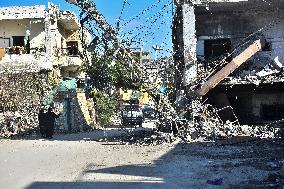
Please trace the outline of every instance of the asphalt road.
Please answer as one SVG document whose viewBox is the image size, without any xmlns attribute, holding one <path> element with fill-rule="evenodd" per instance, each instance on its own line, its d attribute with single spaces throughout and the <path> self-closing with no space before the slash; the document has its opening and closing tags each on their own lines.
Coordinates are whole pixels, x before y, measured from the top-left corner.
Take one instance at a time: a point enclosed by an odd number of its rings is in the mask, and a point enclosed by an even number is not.
<svg viewBox="0 0 284 189">
<path fill-rule="evenodd" d="M 53 140 L 46 140 L 35 138 L 37 137 L 19 140 L 0 140 L 0 189 L 27 189 L 50 188 L 54 189 L 61 188 L 123 189 L 133 189 L 137 188 L 150 189 L 156 188 L 161 189 L 216 188 L 228 188 L 231 184 L 235 184 L 252 179 L 262 179 L 267 175 L 267 171 L 257 169 L 249 165 L 243 166 L 239 164 L 245 160 L 239 157 L 233 158 L 236 154 L 247 152 L 248 148 L 233 147 L 223 148 L 209 147 L 205 144 L 194 143 L 190 144 L 167 144 L 154 146 L 121 145 L 115 142 L 104 142 L 95 141 L 104 133 L 100 132 L 62 135 L 55 136 Z M 223 178 L 224 182 L 218 186 L 209 185 L 205 181 L 216 178 Z"/>
</svg>

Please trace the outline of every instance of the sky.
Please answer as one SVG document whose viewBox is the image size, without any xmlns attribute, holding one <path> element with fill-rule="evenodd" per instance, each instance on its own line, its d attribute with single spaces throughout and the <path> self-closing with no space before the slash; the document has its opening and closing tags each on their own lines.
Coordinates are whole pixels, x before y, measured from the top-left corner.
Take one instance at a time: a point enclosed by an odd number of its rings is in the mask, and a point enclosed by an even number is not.
<svg viewBox="0 0 284 189">
<path fill-rule="evenodd" d="M 143 50 L 150 50 L 152 58 L 159 56 L 168 56 L 172 50 L 171 35 L 171 29 L 173 9 L 172 0 L 92 0 L 96 5 L 98 10 L 103 14 L 108 22 L 115 28 L 117 25 L 118 20 L 120 17 L 120 24 L 119 35 L 120 39 L 126 41 L 134 48 L 143 48 Z M 80 11 L 79 8 L 66 2 L 65 0 L 0 0 L 0 7 L 9 6 L 19 6 L 42 5 L 46 5 L 47 8 L 48 1 L 54 3 L 52 4 L 58 5 L 61 9 L 74 11 L 79 16 Z M 87 27 L 95 28 L 94 23 L 90 23 Z M 158 46 L 160 50 L 155 51 L 152 46 Z M 123 4 L 125 5 L 123 9 Z"/>
</svg>

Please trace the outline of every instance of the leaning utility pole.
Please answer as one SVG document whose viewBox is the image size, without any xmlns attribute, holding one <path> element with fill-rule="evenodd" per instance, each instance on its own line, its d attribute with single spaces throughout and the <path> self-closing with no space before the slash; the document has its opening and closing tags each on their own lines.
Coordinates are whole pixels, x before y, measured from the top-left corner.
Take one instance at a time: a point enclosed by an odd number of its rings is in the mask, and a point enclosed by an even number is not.
<svg viewBox="0 0 284 189">
<path fill-rule="evenodd" d="M 257 39 L 259 40 L 255 40 L 253 44 L 250 45 L 250 46 L 237 56 L 229 63 L 225 66 L 219 71 L 216 74 L 209 78 L 209 80 L 204 83 L 202 87 L 198 90 L 197 91 L 197 95 L 200 96 L 200 97 L 205 95 L 218 84 L 226 77 L 230 74 L 240 66 L 244 63 L 251 57 L 258 52 L 261 51 L 265 44 L 265 40 L 263 39 Z"/>
</svg>

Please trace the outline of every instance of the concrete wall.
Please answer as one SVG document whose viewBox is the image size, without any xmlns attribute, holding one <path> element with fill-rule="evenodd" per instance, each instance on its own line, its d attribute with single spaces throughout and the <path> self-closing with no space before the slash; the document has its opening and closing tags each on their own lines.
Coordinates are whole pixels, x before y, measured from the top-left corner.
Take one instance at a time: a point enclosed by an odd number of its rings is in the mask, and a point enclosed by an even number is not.
<svg viewBox="0 0 284 189">
<path fill-rule="evenodd" d="M 265 106 L 263 105 L 275 106 L 276 108 L 279 104 L 279 106 L 284 106 L 284 92 L 276 92 L 272 93 L 267 91 L 267 92 L 258 93 L 254 93 L 252 96 L 252 113 L 255 117 L 257 119 L 261 119 L 263 120 L 268 119 L 270 118 L 266 118 L 264 114 L 263 116 L 263 110 L 262 110 Z M 272 113 L 274 112 L 274 114 L 276 110 L 273 110 Z M 279 119 L 281 119 L 280 116 Z M 269 95 L 269 99 L 268 97 Z"/>
</svg>

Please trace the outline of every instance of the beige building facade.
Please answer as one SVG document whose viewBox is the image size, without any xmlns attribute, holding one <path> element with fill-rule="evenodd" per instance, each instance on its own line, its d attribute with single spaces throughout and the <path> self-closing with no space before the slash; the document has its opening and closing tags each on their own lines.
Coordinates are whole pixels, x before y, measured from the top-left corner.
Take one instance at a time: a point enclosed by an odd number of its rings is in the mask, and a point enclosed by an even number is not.
<svg viewBox="0 0 284 189">
<path fill-rule="evenodd" d="M 61 114 L 56 124 L 56 130 L 67 131 L 79 131 L 88 129 L 94 126 L 95 119 L 94 106 L 92 99 L 87 99 L 84 88 L 85 74 L 79 68 L 84 64 L 88 64 L 91 59 L 91 53 L 84 50 L 91 41 L 91 35 L 86 28 L 82 28 L 77 17 L 74 12 L 60 10 L 60 8 L 49 2 L 47 7 L 42 5 L 28 6 L 0 7 L 0 108 L 0 116 L 5 117 L 9 113 L 11 120 L 17 115 L 22 120 L 30 120 L 27 125 L 16 126 L 10 130 L 13 135 L 27 130 L 27 128 L 37 128 L 37 114 L 40 107 L 45 106 L 53 106 L 56 112 Z M 0 120 L 0 129 L 8 126 Z M 30 118 L 24 116 L 32 111 Z M 8 104 L 13 104 L 13 107 L 6 108 Z M 39 86 L 38 81 L 42 81 L 44 83 Z M 26 96 L 32 96 L 26 100 L 23 99 Z M 30 78 L 33 78 L 35 84 L 33 84 Z M 85 45 L 83 49 L 82 41 Z M 46 84 L 50 87 L 45 88 Z M 22 86 L 20 83 L 26 83 Z M 5 134 L 6 137 L 11 134 Z M 13 88 L 14 84 L 17 88 Z M 23 97 L 21 101 L 21 94 Z"/>
<path fill-rule="evenodd" d="M 4 7 L 0 8 L 0 63 L 2 66 L 6 64 L 17 64 L 18 67 L 27 68 L 32 68 L 36 70 L 52 70 L 57 72 L 61 77 L 84 78 L 84 74 L 77 71 L 84 61 L 81 55 L 83 51 L 81 42 L 83 37 L 86 44 L 90 43 L 91 39 L 91 34 L 84 29 L 84 33 L 75 14 L 69 11 L 63 11 L 53 4 L 49 3 L 47 8 L 41 5 L 32 6 L 10 7 Z"/>
</svg>

